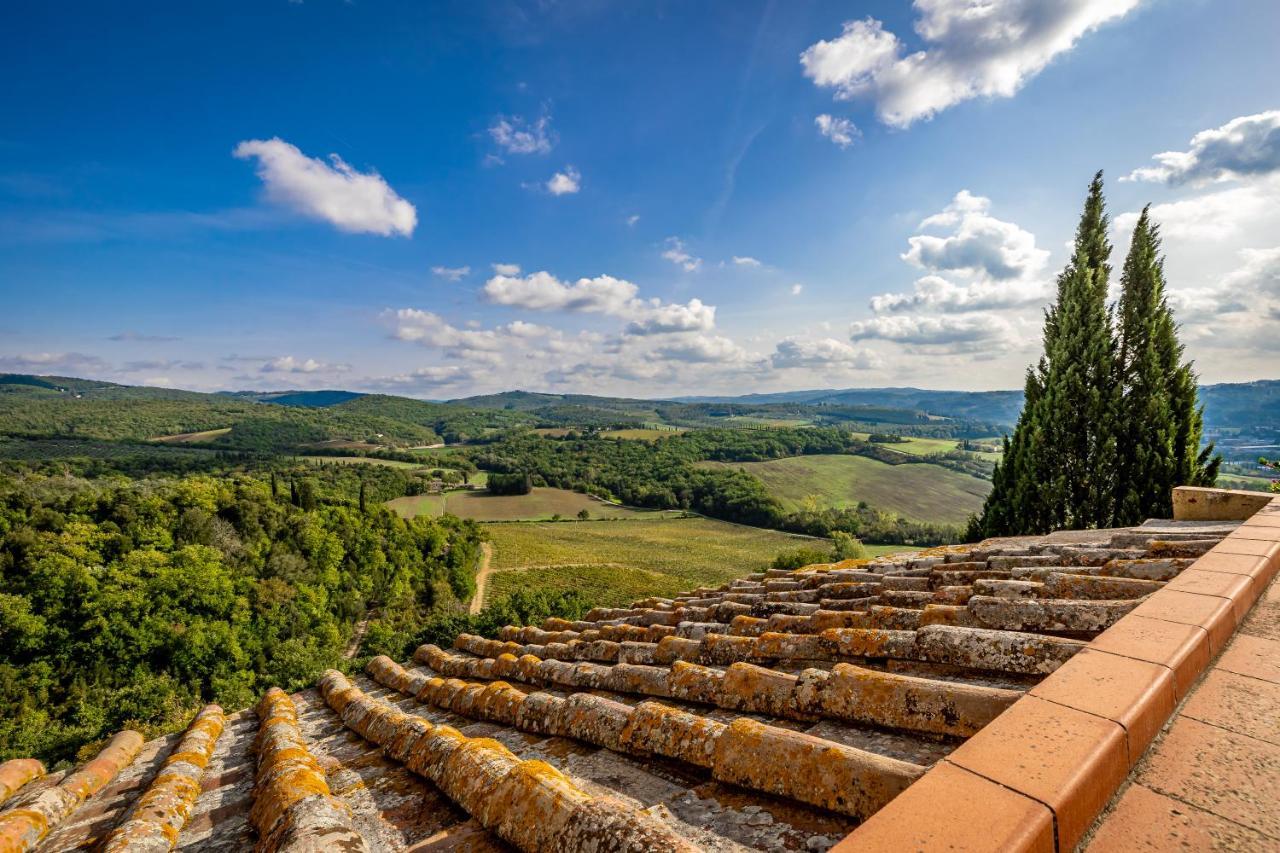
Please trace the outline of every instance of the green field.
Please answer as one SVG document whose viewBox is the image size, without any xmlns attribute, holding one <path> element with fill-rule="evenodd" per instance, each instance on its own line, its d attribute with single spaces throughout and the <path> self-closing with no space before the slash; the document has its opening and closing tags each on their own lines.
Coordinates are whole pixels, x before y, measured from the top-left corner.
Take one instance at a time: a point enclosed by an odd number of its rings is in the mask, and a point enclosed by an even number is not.
<svg viewBox="0 0 1280 853">
<path fill-rule="evenodd" d="M 816 496 L 820 505 L 840 508 L 864 501 L 874 507 L 919 521 L 960 524 L 972 513 L 977 512 L 990 488 L 990 482 L 932 464 L 912 464 L 892 465 L 865 457 L 848 455 L 813 455 L 746 463 L 699 463 L 703 465 L 745 470 L 761 479 L 769 489 L 788 509 L 795 510 L 810 496 Z"/>
<path fill-rule="evenodd" d="M 463 518 L 489 522 L 549 520 L 556 515 L 566 519 L 574 518 L 585 508 L 593 519 L 653 518 L 676 514 L 672 512 L 642 510 L 610 504 L 573 491 L 550 488 L 535 488 L 529 495 L 492 495 L 483 491 L 455 491 L 440 495 L 429 495 L 399 498 L 389 501 L 387 505 L 404 518 L 426 513 L 437 515 L 448 512 Z"/>
<path fill-rule="evenodd" d="M 653 441 L 661 438 L 668 437 L 682 431 L 672 428 L 659 429 L 655 428 L 629 428 L 604 431 L 600 433 L 600 437 L 628 440 Z"/>
<path fill-rule="evenodd" d="M 494 601 L 518 590 L 581 591 L 590 602 L 603 606 L 619 606 L 647 596 L 669 596 L 703 585 L 715 585 L 768 567 L 777 553 L 808 544 L 825 547 L 825 541 L 701 518 L 669 518 L 591 522 L 496 524 L 487 526 L 495 550 L 487 600 Z"/>
<path fill-rule="evenodd" d="M 191 432 L 153 438 L 152 441 L 168 444 L 182 444 L 210 442 L 219 437 L 231 433 L 231 427 L 214 429 L 195 432 Z"/>
<path fill-rule="evenodd" d="M 1221 473 L 1215 485 L 1219 488 L 1266 492 L 1270 491 L 1272 478 L 1260 476 L 1229 473 Z"/>
</svg>

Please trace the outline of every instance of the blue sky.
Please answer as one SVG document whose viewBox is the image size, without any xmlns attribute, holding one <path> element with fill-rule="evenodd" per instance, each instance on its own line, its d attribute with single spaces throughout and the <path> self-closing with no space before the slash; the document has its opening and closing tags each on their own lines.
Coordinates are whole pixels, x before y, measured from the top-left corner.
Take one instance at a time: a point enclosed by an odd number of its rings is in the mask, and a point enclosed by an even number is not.
<svg viewBox="0 0 1280 853">
<path fill-rule="evenodd" d="M 1207 382 L 1280 376 L 1280 67 L 1280 6 L 1269 0 L 921 0 L 901 2 L 370 2 L 260 0 L 242 3 L 20 4 L 0 34 L 0 369 L 204 389 L 341 387 L 440 398 L 514 388 L 649 396 L 878 385 L 972 388 L 1017 387 L 1038 346 L 1039 318 L 1092 172 L 1106 169 L 1119 265 L 1135 211 L 1149 201 L 1164 229 L 1171 289 L 1189 351 Z"/>
</svg>

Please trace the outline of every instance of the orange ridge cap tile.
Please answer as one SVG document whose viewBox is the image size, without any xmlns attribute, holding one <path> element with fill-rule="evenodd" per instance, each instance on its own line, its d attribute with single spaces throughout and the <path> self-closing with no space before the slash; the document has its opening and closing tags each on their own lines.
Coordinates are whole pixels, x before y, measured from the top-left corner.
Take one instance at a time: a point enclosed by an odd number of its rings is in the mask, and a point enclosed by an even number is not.
<svg viewBox="0 0 1280 853">
<path fill-rule="evenodd" d="M 953 764 L 944 759 L 895 799 L 871 817 L 832 849 L 832 853 L 855 853 L 861 851 L 911 851 L 918 853 L 933 851 L 1009 851 L 1013 853 L 1052 853 L 1055 849 L 1052 811 L 1042 803 Z M 981 820 L 971 819 L 979 808 Z"/>
<path fill-rule="evenodd" d="M 1211 654 L 1216 655 L 1225 647 L 1236 627 L 1236 617 L 1231 601 L 1217 596 L 1173 590 L 1166 588 L 1153 593 L 1140 605 L 1130 612 L 1139 616 L 1201 627 L 1208 633 Z"/>
<path fill-rule="evenodd" d="M 1236 625 L 1240 624 L 1266 585 L 1250 574 L 1219 571 L 1212 568 L 1202 568 L 1199 561 L 1165 586 L 1166 590 L 1221 597 L 1231 602 Z"/>
<path fill-rule="evenodd" d="M 1167 666 L 1086 648 L 1029 691 L 1030 695 L 1111 720 L 1124 728 L 1126 737 L 1128 764 L 1133 767 L 1176 707 L 1174 674 Z"/>
<path fill-rule="evenodd" d="M 1274 576 L 1280 564 L 1280 541 L 1274 544 L 1277 556 L 1273 557 L 1269 555 L 1221 552 L 1214 550 L 1209 552 L 1197 560 L 1188 570 L 1200 570 L 1247 575 L 1255 580 L 1260 593 Z M 1240 542 L 1256 546 L 1265 546 L 1271 544 L 1255 540 L 1237 540 Z"/>
<path fill-rule="evenodd" d="M 1209 551 L 1207 555 L 1224 554 L 1245 555 L 1266 557 L 1274 561 L 1280 558 L 1280 536 L 1276 540 L 1266 539 L 1256 539 L 1245 536 L 1237 536 L 1233 533 L 1221 540 L 1219 544 Z"/>
<path fill-rule="evenodd" d="M 1151 618 L 1131 613 L 1094 639 L 1087 648 L 1166 666 L 1173 672 L 1176 698 L 1180 701 L 1188 692 L 1195 681 L 1208 665 L 1211 655 L 1207 632 L 1201 627 Z"/>
<path fill-rule="evenodd" d="M 1054 812 L 1058 850 L 1072 850 L 1128 775 L 1129 767 L 1124 728 L 1111 720 L 1028 695 L 948 756 L 948 761 L 1048 805 Z"/>
</svg>

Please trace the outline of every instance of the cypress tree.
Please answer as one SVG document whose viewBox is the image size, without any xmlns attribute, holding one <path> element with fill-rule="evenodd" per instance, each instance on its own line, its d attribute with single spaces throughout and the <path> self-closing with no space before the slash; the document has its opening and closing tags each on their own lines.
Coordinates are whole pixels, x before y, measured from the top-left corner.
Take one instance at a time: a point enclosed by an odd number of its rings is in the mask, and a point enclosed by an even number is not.
<svg viewBox="0 0 1280 853">
<path fill-rule="evenodd" d="M 1210 444 L 1201 450 L 1203 434 L 1203 409 L 1197 403 L 1197 381 L 1190 361 L 1184 361 L 1184 349 L 1177 337 L 1177 327 L 1165 294 L 1165 277 L 1158 230 L 1145 208 L 1136 224 L 1122 279 L 1117 367 L 1123 387 L 1121 457 L 1116 524 L 1133 524 L 1149 517 L 1168 517 L 1172 511 L 1172 489 L 1179 485 L 1213 485 L 1221 459 Z"/>
<path fill-rule="evenodd" d="M 1134 524 L 1153 516 L 1167 516 L 1171 510 L 1170 491 L 1176 480 L 1175 449 L 1175 418 L 1170 383 L 1171 375 L 1166 366 L 1168 340 L 1175 342 L 1172 317 L 1165 298 L 1163 268 L 1157 227 L 1150 221 L 1148 209 L 1144 208 L 1135 226 L 1122 274 L 1122 291 L 1118 307 L 1116 372 L 1122 391 L 1118 463 L 1116 480 L 1116 521 L 1122 524 Z"/>
<path fill-rule="evenodd" d="M 1114 368 L 1116 354 L 1107 299 L 1110 246 L 1101 171 L 1091 183 L 1076 234 L 1072 258 L 1058 278 L 1056 302 L 1045 312 L 1044 353 L 1038 365 L 1028 375 L 1024 407 L 1002 462 L 1000 476 L 971 530 L 989 536 L 1045 533 L 1063 527 L 1090 528 L 1110 525 L 1114 512 L 1114 480 L 1117 454 L 1116 435 L 1119 395 Z"/>
</svg>

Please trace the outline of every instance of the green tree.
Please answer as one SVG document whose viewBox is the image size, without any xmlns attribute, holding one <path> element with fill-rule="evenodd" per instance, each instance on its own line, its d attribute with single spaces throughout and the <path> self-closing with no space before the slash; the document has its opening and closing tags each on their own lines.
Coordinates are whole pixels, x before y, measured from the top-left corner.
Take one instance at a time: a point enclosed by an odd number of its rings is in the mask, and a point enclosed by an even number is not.
<svg viewBox="0 0 1280 853">
<path fill-rule="evenodd" d="M 1057 299 L 1045 314 L 1044 353 L 1038 365 L 1028 373 L 1024 407 L 981 515 L 970 528 L 970 534 L 987 536 L 1041 533 L 1064 527 L 1085 528 L 1108 526 L 1114 515 L 1114 495 L 1110 483 L 1115 470 L 1119 386 L 1114 375 L 1115 353 L 1111 313 L 1107 305 L 1110 245 L 1101 171 L 1091 183 L 1075 237 L 1072 258 L 1057 279 Z"/>
<path fill-rule="evenodd" d="M 1158 230 L 1145 207 L 1137 222 L 1122 273 L 1122 292 L 1118 307 L 1117 374 L 1122 389 L 1115 524 L 1136 524 L 1149 517 L 1168 517 L 1172 511 L 1172 488 L 1178 485 L 1212 485 L 1221 459 L 1213 455 L 1213 445 L 1201 449 L 1203 427 L 1202 408 L 1197 405 L 1197 382 L 1190 363 L 1183 360 L 1183 348 L 1177 337 L 1177 326 L 1165 296 L 1165 277 Z"/>
</svg>

